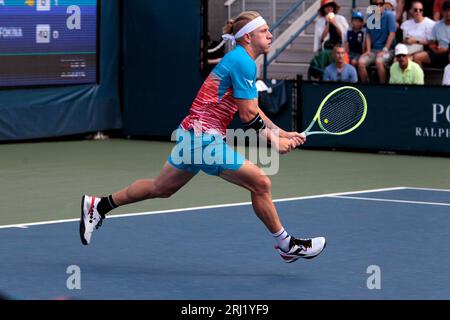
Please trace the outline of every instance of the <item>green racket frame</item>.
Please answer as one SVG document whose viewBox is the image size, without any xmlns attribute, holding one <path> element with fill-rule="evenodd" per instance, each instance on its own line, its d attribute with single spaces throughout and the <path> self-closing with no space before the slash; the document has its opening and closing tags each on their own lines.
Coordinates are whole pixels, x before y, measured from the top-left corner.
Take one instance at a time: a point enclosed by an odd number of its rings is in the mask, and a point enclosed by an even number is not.
<svg viewBox="0 0 450 320">
<path fill-rule="evenodd" d="M 308 128 L 303 132 L 306 136 L 318 134 L 341 135 L 347 134 L 353 131 L 359 127 L 364 121 L 366 117 L 367 113 L 367 102 L 365 97 L 361 91 L 354 87 L 350 86 L 345 86 L 337 89 L 328 94 L 321 103 L 315 116 Z M 338 132 L 336 133 L 327 131 L 323 126 L 320 119 L 320 114 L 324 105 L 332 96 L 341 91 L 346 89 L 350 89 L 356 91 L 362 99 L 364 108 L 363 114 L 361 118 L 358 123 L 351 128 L 342 132 Z M 317 122 L 319 126 L 323 131 L 310 131 L 316 122 Z"/>
</svg>

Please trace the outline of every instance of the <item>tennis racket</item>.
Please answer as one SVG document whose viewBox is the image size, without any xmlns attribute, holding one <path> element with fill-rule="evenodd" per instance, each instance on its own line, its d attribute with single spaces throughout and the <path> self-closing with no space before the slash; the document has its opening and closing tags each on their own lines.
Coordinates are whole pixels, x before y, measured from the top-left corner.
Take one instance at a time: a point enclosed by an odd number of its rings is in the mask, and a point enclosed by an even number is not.
<svg viewBox="0 0 450 320">
<path fill-rule="evenodd" d="M 350 86 L 344 86 L 333 91 L 322 101 L 314 118 L 308 128 L 303 132 L 306 136 L 318 134 L 343 135 L 350 133 L 359 127 L 365 119 L 367 114 L 367 102 L 362 92 L 355 88 Z M 313 128 L 315 123 L 317 123 L 320 130 L 316 131 L 311 131 Z"/>
</svg>

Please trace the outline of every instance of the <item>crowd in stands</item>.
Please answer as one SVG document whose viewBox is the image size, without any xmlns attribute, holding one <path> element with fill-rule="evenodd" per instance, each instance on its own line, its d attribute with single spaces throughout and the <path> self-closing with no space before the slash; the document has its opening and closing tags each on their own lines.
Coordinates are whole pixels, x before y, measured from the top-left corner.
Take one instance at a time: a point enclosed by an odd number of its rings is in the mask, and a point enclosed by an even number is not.
<svg viewBox="0 0 450 320">
<path fill-rule="evenodd" d="M 346 21 L 345 17 L 339 14 L 340 7 L 335 0 L 322 0 L 319 12 L 320 16 L 315 25 L 314 44 L 315 57 L 311 60 L 308 77 L 314 80 L 370 83 L 413 84 L 420 85 L 424 84 L 424 70 L 444 70 L 442 84 L 450 86 L 450 0 L 371 0 L 369 4 L 376 8 L 374 15 L 365 18 L 361 12 L 354 11 L 351 16 L 350 26 Z"/>
</svg>

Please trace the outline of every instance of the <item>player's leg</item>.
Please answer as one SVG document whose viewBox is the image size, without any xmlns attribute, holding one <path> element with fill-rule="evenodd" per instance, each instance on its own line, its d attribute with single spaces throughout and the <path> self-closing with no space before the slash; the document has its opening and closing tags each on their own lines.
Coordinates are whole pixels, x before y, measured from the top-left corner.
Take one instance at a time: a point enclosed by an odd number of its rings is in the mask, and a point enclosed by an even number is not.
<svg viewBox="0 0 450 320">
<path fill-rule="evenodd" d="M 80 225 L 80 237 L 83 244 L 86 245 L 90 243 L 93 230 L 100 227 L 106 214 L 119 206 L 154 198 L 168 198 L 181 188 L 194 177 L 196 173 L 182 170 L 176 168 L 167 162 L 156 179 L 139 180 L 127 187 L 107 197 L 99 197 L 83 196 L 82 203 Z"/>
<path fill-rule="evenodd" d="M 184 171 L 176 168 L 167 162 L 164 166 L 159 175 L 159 176 L 154 179 L 139 180 L 124 189 L 113 194 L 112 199 L 116 207 L 149 199 L 158 198 L 168 198 L 174 194 L 195 176 L 195 173 Z"/>
<path fill-rule="evenodd" d="M 312 258 L 320 254 L 324 248 L 326 244 L 325 238 L 321 237 L 309 239 L 297 239 L 291 236 L 286 232 L 281 223 L 276 209 L 272 199 L 271 188 L 271 183 L 269 177 L 258 167 L 247 160 L 239 170 L 226 170 L 221 173 L 220 177 L 232 183 L 242 187 L 250 191 L 252 203 L 255 213 L 261 220 L 272 234 L 277 242 L 276 248 L 282 257 L 287 262 L 293 262 L 300 258 Z"/>
<path fill-rule="evenodd" d="M 258 217 L 265 225 L 271 233 L 275 233 L 281 230 L 282 226 L 275 207 L 272 200 L 271 187 L 271 182 L 268 176 L 258 167 L 247 160 L 239 170 L 235 171 L 229 170 L 223 171 L 220 175 L 220 177 L 227 181 L 240 186 L 250 191 L 251 195 L 252 203 L 255 212 Z"/>
</svg>

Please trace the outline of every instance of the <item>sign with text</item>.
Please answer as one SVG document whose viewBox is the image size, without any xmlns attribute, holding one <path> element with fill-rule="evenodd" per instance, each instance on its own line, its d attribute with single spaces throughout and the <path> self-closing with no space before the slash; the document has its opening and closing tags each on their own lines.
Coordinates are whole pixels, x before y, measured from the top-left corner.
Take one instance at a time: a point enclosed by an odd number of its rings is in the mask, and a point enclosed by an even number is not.
<svg viewBox="0 0 450 320">
<path fill-rule="evenodd" d="M 450 88 L 442 87 L 402 86 L 362 86 L 357 86 L 366 97 L 368 105 L 368 112 L 364 123 L 355 131 L 345 136 L 313 136 L 309 138 L 306 146 L 317 147 L 344 148 L 371 149 L 382 151 L 400 151 L 423 152 L 450 153 Z M 301 99 L 301 119 L 299 130 L 306 128 L 324 97 L 338 86 L 334 84 L 319 83 L 303 83 L 302 88 Z"/>
<path fill-rule="evenodd" d="M 12 87 L 16 86 L 68 84 L 97 83 L 97 0 L 1 0 L 0 5 L 0 87 Z"/>
</svg>

